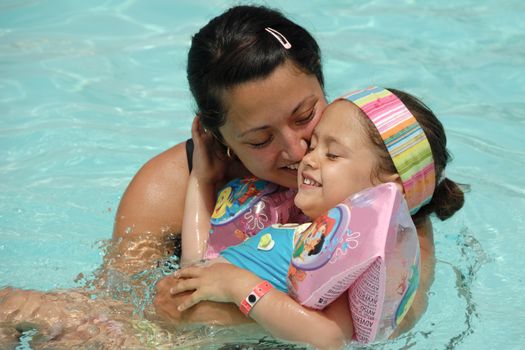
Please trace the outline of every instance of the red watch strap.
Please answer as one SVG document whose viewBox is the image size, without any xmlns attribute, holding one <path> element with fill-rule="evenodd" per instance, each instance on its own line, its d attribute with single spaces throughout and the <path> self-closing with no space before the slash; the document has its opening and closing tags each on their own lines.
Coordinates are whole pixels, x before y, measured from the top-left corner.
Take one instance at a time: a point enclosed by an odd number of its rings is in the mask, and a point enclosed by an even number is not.
<svg viewBox="0 0 525 350">
<path fill-rule="evenodd" d="M 254 287 L 248 295 L 241 303 L 239 307 L 243 314 L 247 316 L 255 304 L 266 294 L 274 287 L 267 281 L 263 281 L 263 282 Z"/>
</svg>

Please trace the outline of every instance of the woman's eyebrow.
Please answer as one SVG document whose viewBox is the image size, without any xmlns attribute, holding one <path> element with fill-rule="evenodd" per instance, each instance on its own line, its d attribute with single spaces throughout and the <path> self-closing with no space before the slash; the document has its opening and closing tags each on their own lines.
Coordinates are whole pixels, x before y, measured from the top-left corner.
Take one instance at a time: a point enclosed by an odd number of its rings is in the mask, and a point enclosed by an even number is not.
<svg viewBox="0 0 525 350">
<path fill-rule="evenodd" d="M 245 136 L 250 133 L 267 129 L 271 126 L 267 125 L 262 125 L 264 126 L 259 126 L 245 131 L 237 135 L 237 138 L 241 138 Z M 292 111 L 291 115 L 295 114 L 300 108 L 310 100 L 311 100 L 316 97 L 313 93 L 303 99 L 304 100 L 300 101 Z"/>
</svg>

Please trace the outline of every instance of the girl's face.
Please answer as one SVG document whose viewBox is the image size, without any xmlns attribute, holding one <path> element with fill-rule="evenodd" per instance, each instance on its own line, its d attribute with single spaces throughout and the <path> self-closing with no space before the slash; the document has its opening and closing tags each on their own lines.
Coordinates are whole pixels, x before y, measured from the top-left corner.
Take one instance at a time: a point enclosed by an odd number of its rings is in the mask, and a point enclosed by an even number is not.
<svg viewBox="0 0 525 350">
<path fill-rule="evenodd" d="M 273 72 L 269 77 L 241 84 L 225 92 L 224 100 L 227 111 L 227 119 L 225 124 L 219 129 L 226 143 L 240 160 L 248 171 L 259 178 L 279 184 L 283 186 L 295 188 L 297 184 L 297 166 L 305 154 L 314 128 L 319 121 L 322 112 L 326 105 L 326 101 L 321 87 L 315 76 L 306 74 L 291 63 L 287 61 Z"/>
<path fill-rule="evenodd" d="M 299 166 L 298 183 L 299 189 L 295 199 L 295 204 L 309 217 L 316 218 L 351 195 L 371 186 L 378 184 L 379 180 L 372 180 L 372 173 L 379 161 L 379 157 L 374 153 L 374 148 L 366 130 L 362 123 L 358 107 L 347 101 L 338 101 L 331 104 L 325 111 L 322 119 L 315 129 L 311 141 L 309 151 L 305 156 Z"/>
</svg>

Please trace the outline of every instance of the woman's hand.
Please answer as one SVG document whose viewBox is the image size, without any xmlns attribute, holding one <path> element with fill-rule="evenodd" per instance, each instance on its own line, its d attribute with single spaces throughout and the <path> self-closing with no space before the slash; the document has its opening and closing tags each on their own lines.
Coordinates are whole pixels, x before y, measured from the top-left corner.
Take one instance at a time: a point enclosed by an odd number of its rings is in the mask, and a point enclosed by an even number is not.
<svg viewBox="0 0 525 350">
<path fill-rule="evenodd" d="M 227 160 L 218 150 L 221 147 L 213 136 L 211 132 L 206 131 L 202 125 L 198 116 L 196 116 L 192 124 L 192 138 L 194 143 L 193 164 L 193 168 L 191 174 L 201 181 L 214 184 L 223 179 L 226 170 Z"/>
</svg>

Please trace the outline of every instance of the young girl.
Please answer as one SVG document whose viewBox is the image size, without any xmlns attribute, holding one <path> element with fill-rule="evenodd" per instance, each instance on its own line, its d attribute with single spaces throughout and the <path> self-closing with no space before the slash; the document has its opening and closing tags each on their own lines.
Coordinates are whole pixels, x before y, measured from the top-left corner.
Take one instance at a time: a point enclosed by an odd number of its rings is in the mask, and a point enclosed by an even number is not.
<svg viewBox="0 0 525 350">
<path fill-rule="evenodd" d="M 457 185 L 443 175 L 449 157 L 446 148 L 446 139 L 442 125 L 428 108 L 412 96 L 399 91 L 379 88 L 367 88 L 347 95 L 331 104 L 325 111 L 321 121 L 314 130 L 309 151 L 300 164 L 298 176 L 299 189 L 294 202 L 310 218 L 318 217 L 354 193 L 385 182 L 394 182 L 402 190 L 416 226 L 433 212 L 443 221 L 453 215 L 463 205 L 463 193 Z M 311 310 L 303 307 L 284 293 L 273 289 L 266 293 L 251 309 L 250 317 L 279 338 L 308 343 L 321 348 L 340 347 L 354 335 L 347 297 L 340 297 L 323 310 Z M 194 291 L 188 301 L 179 306 L 182 311 L 203 300 L 242 303 L 253 287 L 270 278 L 259 270 L 251 277 L 237 268 L 216 262 L 230 263 L 244 269 L 251 269 L 252 259 L 249 264 L 242 259 L 242 246 L 259 239 L 263 232 L 238 247 L 227 248 L 212 265 L 185 268 L 175 274 L 181 279 L 171 292 Z M 192 130 L 198 154 L 188 189 L 186 214 L 193 210 L 193 215 L 185 215 L 183 230 L 183 262 L 188 263 L 203 257 L 209 226 L 210 213 L 213 209 L 213 201 L 208 194 L 223 170 L 219 163 L 206 156 L 206 143 L 209 139 L 205 132 L 200 132 L 198 122 L 195 122 Z M 285 286 L 288 266 L 272 261 L 272 277 Z M 419 237 L 422 254 L 433 250 L 431 237 Z M 281 261 L 290 261 L 292 247 L 281 252 Z"/>
</svg>

